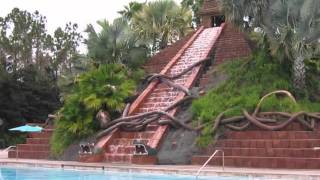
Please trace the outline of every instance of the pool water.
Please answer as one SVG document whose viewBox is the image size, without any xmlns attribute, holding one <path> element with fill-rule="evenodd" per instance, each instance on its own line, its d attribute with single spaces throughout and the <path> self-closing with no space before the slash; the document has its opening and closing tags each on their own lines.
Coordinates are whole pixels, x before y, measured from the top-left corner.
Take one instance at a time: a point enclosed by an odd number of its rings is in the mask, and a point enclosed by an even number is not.
<svg viewBox="0 0 320 180">
<path fill-rule="evenodd" d="M 122 173 L 102 171 L 65 170 L 61 169 L 37 168 L 23 168 L 1 167 L 0 165 L 0 180 L 195 180 L 195 176 L 189 176 L 167 175 L 146 174 L 138 173 Z M 240 177 L 200 177 L 199 180 L 248 180 L 248 178 Z"/>
</svg>

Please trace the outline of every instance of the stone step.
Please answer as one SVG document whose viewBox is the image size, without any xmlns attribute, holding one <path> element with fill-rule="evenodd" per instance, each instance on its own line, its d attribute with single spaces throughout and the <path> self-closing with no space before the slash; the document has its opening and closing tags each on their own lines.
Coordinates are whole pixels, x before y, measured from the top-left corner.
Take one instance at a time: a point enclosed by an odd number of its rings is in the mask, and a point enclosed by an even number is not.
<svg viewBox="0 0 320 180">
<path fill-rule="evenodd" d="M 48 138 L 27 138 L 26 143 L 29 144 L 49 144 L 50 143 L 50 139 Z"/>
<path fill-rule="evenodd" d="M 115 145 L 128 146 L 133 146 L 133 141 L 136 139 L 121 138 L 117 138 L 113 139 L 113 140 L 111 144 L 112 145 L 117 146 Z M 150 139 L 138 139 L 145 144 L 147 144 L 149 140 Z"/>
<path fill-rule="evenodd" d="M 146 129 L 146 131 L 156 131 L 157 130 L 159 126 L 158 125 L 150 124 L 149 124 Z"/>
<path fill-rule="evenodd" d="M 320 139 L 320 132 L 316 131 L 227 131 L 225 134 L 226 138 L 229 139 Z"/>
<path fill-rule="evenodd" d="M 50 155 L 50 152 L 48 151 L 19 151 L 18 149 L 18 156 L 16 156 L 16 152 L 17 151 L 13 150 L 8 152 L 10 153 L 8 154 L 9 158 L 15 158 L 32 159 L 48 159 Z"/>
<path fill-rule="evenodd" d="M 150 138 L 154 135 L 154 131 L 146 131 L 142 132 L 120 132 L 119 138 L 135 139 L 146 139 Z"/>
<path fill-rule="evenodd" d="M 295 140 L 291 139 L 287 140 L 283 139 L 275 140 L 277 139 L 255 139 L 251 140 L 247 139 L 243 140 L 244 139 L 235 140 L 231 139 L 227 139 L 223 140 L 218 140 L 216 144 L 215 143 L 215 147 L 220 147 L 227 148 L 225 147 L 234 148 L 309 148 L 320 147 L 320 139 L 297 139 Z"/>
<path fill-rule="evenodd" d="M 202 76 L 204 77 L 201 77 L 199 83 L 201 88 L 202 87 L 203 87 L 207 85 L 209 81 L 209 78 L 206 76 Z"/>
<path fill-rule="evenodd" d="M 50 138 L 52 136 L 53 132 L 53 130 L 44 130 L 44 131 L 37 133 L 38 132 L 30 133 L 29 132 L 29 137 L 32 138 Z"/>
<path fill-rule="evenodd" d="M 132 156 L 134 155 L 130 154 L 117 154 L 109 153 L 105 153 L 105 161 L 109 163 L 131 163 L 132 159 Z"/>
<path fill-rule="evenodd" d="M 17 147 L 18 151 L 50 151 L 50 145 L 46 144 L 47 145 L 41 144 L 18 144 Z"/>
<path fill-rule="evenodd" d="M 312 148 L 224 148 L 221 150 L 223 150 L 226 156 L 244 156 L 265 157 L 286 157 L 305 158 L 320 158 L 320 150 L 315 150 Z M 215 151 L 209 151 L 211 152 L 207 152 L 204 154 L 210 155 Z"/>
<path fill-rule="evenodd" d="M 135 147 L 134 146 L 130 146 L 116 145 L 110 145 L 106 148 L 106 152 L 108 153 L 121 154 L 133 154 L 133 153 L 135 149 Z"/>
<path fill-rule="evenodd" d="M 234 167 L 241 167 L 264 168 L 277 168 L 300 169 L 319 169 L 320 167 L 320 158 L 304 158 L 282 157 L 262 157 L 240 156 L 225 156 L 225 166 Z M 207 161 L 210 156 L 193 156 L 192 160 L 192 164 L 195 165 L 202 165 Z M 209 165 L 220 166 L 222 165 L 222 157 L 220 156 L 215 156 L 209 163 Z"/>
<path fill-rule="evenodd" d="M 292 122 L 285 127 L 280 130 L 282 131 L 309 131 L 309 129 L 308 129 L 304 126 L 298 122 Z M 256 126 L 251 124 L 247 129 L 245 129 L 247 130 L 242 132 L 254 131 L 271 132 L 271 131 L 264 130 Z M 320 128 L 320 123 L 316 123 L 315 126 L 315 130 L 319 130 Z M 269 125 L 276 125 L 273 123 L 271 124 Z"/>
</svg>

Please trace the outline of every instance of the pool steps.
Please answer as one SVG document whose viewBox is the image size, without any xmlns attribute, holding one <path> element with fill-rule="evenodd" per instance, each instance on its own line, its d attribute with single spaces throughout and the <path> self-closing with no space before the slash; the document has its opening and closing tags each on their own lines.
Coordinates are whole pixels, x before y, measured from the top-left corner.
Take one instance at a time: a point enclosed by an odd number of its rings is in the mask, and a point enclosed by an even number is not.
<svg viewBox="0 0 320 180">
<path fill-rule="evenodd" d="M 225 165 L 231 167 L 241 167 L 264 168 L 278 168 L 301 169 L 316 169 L 320 168 L 320 151 L 315 148 L 320 146 L 320 134 L 319 129 L 312 131 L 305 131 L 298 123 L 294 123 L 284 131 L 264 131 L 260 130 L 236 131 L 228 130 L 225 134 L 225 136 L 219 139 L 215 144 L 203 149 L 199 155 L 193 156 L 192 160 L 192 164 L 197 165 L 203 164 L 214 150 L 219 149 L 223 150 L 225 153 Z M 211 165 L 221 165 L 221 156 L 218 156 L 210 162 Z"/>
<path fill-rule="evenodd" d="M 54 129 L 49 128 L 51 129 L 44 129 L 42 132 L 38 133 L 29 133 L 25 144 L 17 144 L 17 146 L 16 150 L 10 150 L 8 154 L 9 158 L 13 158 L 34 159 L 49 159 L 50 153 L 50 139 L 53 133 Z"/>
</svg>

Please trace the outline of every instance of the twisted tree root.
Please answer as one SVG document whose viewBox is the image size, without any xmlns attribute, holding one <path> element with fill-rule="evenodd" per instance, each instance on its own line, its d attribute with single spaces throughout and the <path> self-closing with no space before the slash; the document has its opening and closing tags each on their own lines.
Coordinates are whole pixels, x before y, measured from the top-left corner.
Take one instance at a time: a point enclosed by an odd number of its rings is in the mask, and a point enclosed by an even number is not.
<svg viewBox="0 0 320 180">
<path fill-rule="evenodd" d="M 244 130 L 250 126 L 248 125 L 252 124 L 250 122 L 246 122 L 245 124 L 238 126 L 230 124 L 228 124 L 225 126 L 233 130 L 240 131 Z"/>
<path fill-rule="evenodd" d="M 192 127 L 185 123 L 180 121 L 169 113 L 169 111 L 195 98 L 188 89 L 183 86 L 174 83 L 173 80 L 185 74 L 197 66 L 208 60 L 207 58 L 192 65 L 180 73 L 174 76 L 170 76 L 161 74 L 154 74 L 148 77 L 146 81 L 150 82 L 157 79 L 166 84 L 179 90 L 184 92 L 187 96 L 169 106 L 162 111 L 153 111 L 131 116 L 127 116 L 130 106 L 128 103 L 121 118 L 116 119 L 107 124 L 107 128 L 97 134 L 97 139 L 111 132 L 115 129 L 120 128 L 126 131 L 139 131 L 143 130 L 151 123 L 156 122 L 161 125 L 169 125 L 178 128 L 183 128 L 192 131 L 200 131 L 207 125 L 201 125 L 198 127 Z M 297 102 L 290 92 L 283 90 L 276 90 L 278 91 L 271 92 L 262 97 L 251 115 L 245 110 L 243 110 L 243 115 L 225 118 L 223 118 L 226 111 L 219 114 L 216 118 L 212 127 L 212 133 L 216 132 L 220 125 L 224 126 L 233 130 L 243 131 L 252 124 L 262 129 L 271 131 L 283 129 L 284 128 L 294 121 L 298 122 L 309 130 L 314 130 L 315 126 L 315 120 L 320 120 L 320 113 L 316 112 L 312 113 L 300 112 L 293 114 L 282 112 L 260 112 L 261 105 L 266 98 L 274 94 L 283 94 L 287 96 L 295 103 Z M 283 121 L 279 119 L 288 119 Z M 276 125 L 268 125 L 272 123 Z M 164 117 L 166 119 L 160 119 Z"/>
<path fill-rule="evenodd" d="M 195 67 L 200 65 L 204 63 L 205 62 L 206 62 L 211 58 L 208 58 L 201 60 L 193 64 L 187 68 L 185 69 L 181 72 L 173 76 L 169 76 L 164 74 L 153 74 L 149 76 L 148 75 L 144 81 L 147 81 L 148 84 L 152 82 L 154 80 L 159 80 L 163 83 L 164 83 L 169 86 L 177 89 L 181 91 L 182 91 L 189 96 L 191 96 L 191 92 L 185 87 L 181 85 L 175 83 L 171 80 L 174 80 L 182 76 L 187 73 Z"/>
<path fill-rule="evenodd" d="M 169 86 L 179 90 L 182 91 L 189 96 L 191 96 L 191 93 L 188 88 L 185 87 L 181 85 L 177 84 L 176 84 L 172 81 L 168 79 L 162 78 L 163 77 L 159 78 L 160 80 L 160 81 Z"/>
<path fill-rule="evenodd" d="M 253 124 L 262 129 L 274 131 L 277 130 L 279 130 L 285 127 L 290 123 L 295 120 L 300 116 L 308 114 L 305 112 L 299 112 L 294 114 L 286 121 L 285 122 L 278 125 L 272 125 L 274 126 L 264 124 L 258 121 L 245 110 L 243 110 L 243 113 L 247 120 L 251 122 Z M 301 123 L 304 125 L 305 125 L 305 123 Z M 309 126 L 308 127 L 309 129 Z"/>
<path fill-rule="evenodd" d="M 293 114 L 288 113 L 284 112 L 259 112 L 261 105 L 266 98 L 274 94 L 283 94 L 287 96 L 295 103 L 297 102 L 290 92 L 283 90 L 276 90 L 278 91 L 271 92 L 262 97 L 256 107 L 254 111 L 251 116 L 246 110 L 243 110 L 243 116 L 237 116 L 221 119 L 221 114 L 217 116 L 216 120 L 214 121 L 213 132 L 216 130 L 219 125 L 223 125 L 230 129 L 239 131 L 244 130 L 252 124 L 264 130 L 279 130 L 284 128 L 292 122 L 296 121 L 305 127 L 310 130 L 315 130 L 315 120 L 320 120 L 320 113 L 314 113 L 300 112 Z M 288 119 L 283 122 L 277 120 L 282 118 Z M 239 123 L 243 121 L 242 125 L 234 125 L 234 123 Z M 276 123 L 276 125 L 269 125 L 265 123 Z"/>
<path fill-rule="evenodd" d="M 288 91 L 284 90 L 276 90 L 278 91 L 274 91 L 267 94 L 262 97 L 257 105 L 255 110 L 253 114 L 254 116 L 259 112 L 261 105 L 266 98 L 274 94 L 282 94 L 287 95 L 295 104 L 296 102 L 296 101 L 292 94 Z"/>
<path fill-rule="evenodd" d="M 190 126 L 185 124 L 186 123 L 181 122 L 176 118 L 168 113 L 163 111 L 153 111 L 151 112 L 150 112 L 139 115 L 128 117 L 118 119 L 116 123 L 112 123 L 108 128 L 98 133 L 96 137 L 98 138 L 98 139 L 114 130 L 114 129 L 119 128 L 123 126 L 140 126 L 147 125 L 158 120 L 158 118 L 162 117 L 163 116 L 169 119 L 170 121 L 169 123 L 167 120 L 166 124 L 174 124 L 174 126 L 178 127 L 178 126 L 188 130 L 194 131 L 198 131 L 198 128 L 194 128 Z M 128 120 L 132 120 L 133 119 L 139 119 L 136 121 L 129 121 L 128 123 Z M 152 115 L 157 115 L 155 116 Z M 151 115 L 151 119 L 150 117 Z"/>
<path fill-rule="evenodd" d="M 195 67 L 200 65 L 209 60 L 210 60 L 210 58 L 206 58 L 197 62 L 185 69 L 181 72 L 173 76 L 169 76 L 164 74 L 153 74 L 149 75 L 146 79 L 147 82 L 149 83 L 154 80 L 157 79 L 161 78 L 166 79 L 173 80 L 178 78 L 184 75 L 194 68 Z"/>
<path fill-rule="evenodd" d="M 129 103 L 127 103 L 125 108 L 122 114 L 122 117 L 126 117 L 128 114 L 131 104 Z"/>
</svg>

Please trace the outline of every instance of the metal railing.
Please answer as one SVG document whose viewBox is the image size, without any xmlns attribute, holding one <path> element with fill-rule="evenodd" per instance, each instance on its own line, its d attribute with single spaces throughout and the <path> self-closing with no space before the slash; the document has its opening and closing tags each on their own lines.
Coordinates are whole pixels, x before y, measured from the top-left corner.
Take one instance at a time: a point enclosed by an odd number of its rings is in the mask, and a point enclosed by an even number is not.
<svg viewBox="0 0 320 180">
<path fill-rule="evenodd" d="M 8 158 L 9 152 L 11 149 L 16 149 L 16 146 L 10 146 L 4 149 L 0 150 L 0 158 Z"/>
<path fill-rule="evenodd" d="M 198 179 L 199 175 L 203 168 L 207 166 L 207 165 L 219 151 L 220 152 L 222 153 L 222 167 L 224 172 L 224 151 L 222 150 L 216 150 L 209 158 L 202 166 L 202 167 L 198 169 L 200 170 L 198 170 L 196 175 L 196 179 Z"/>
<path fill-rule="evenodd" d="M 3 152 L 7 152 L 8 151 L 11 149 L 15 149 L 17 147 L 15 146 L 11 146 L 7 147 L 7 148 L 2 150 Z"/>
</svg>

